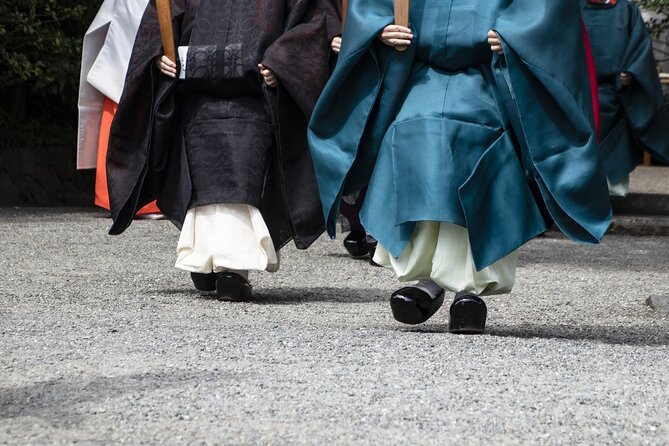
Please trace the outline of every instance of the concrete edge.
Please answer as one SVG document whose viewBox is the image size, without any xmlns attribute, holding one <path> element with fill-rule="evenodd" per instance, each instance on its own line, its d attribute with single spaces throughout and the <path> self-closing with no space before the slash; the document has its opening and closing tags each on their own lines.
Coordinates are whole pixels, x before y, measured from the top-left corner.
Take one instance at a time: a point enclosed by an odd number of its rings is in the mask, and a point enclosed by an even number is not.
<svg viewBox="0 0 669 446">
<path fill-rule="evenodd" d="M 669 236 L 669 216 L 659 215 L 652 216 L 646 215 L 614 215 L 612 222 L 607 232 L 609 234 L 625 235 L 648 236 Z"/>
</svg>

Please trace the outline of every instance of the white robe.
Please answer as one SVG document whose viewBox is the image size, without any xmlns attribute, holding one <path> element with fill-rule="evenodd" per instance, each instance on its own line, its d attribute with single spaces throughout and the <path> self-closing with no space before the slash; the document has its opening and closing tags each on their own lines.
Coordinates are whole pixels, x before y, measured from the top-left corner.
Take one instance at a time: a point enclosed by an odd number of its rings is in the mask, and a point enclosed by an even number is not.
<svg viewBox="0 0 669 446">
<path fill-rule="evenodd" d="M 96 167 L 98 143 L 102 109 L 106 97 L 118 103 L 124 87 L 125 79 L 134 43 L 141 19 L 150 0 L 105 0 L 84 37 L 79 94 L 79 123 L 77 153 L 77 169 L 88 169 Z"/>
</svg>

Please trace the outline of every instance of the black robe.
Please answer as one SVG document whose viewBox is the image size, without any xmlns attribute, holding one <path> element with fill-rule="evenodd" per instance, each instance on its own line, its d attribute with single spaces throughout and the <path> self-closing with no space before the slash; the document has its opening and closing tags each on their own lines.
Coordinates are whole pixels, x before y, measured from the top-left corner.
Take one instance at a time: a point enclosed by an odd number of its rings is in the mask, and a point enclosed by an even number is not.
<svg viewBox="0 0 669 446">
<path fill-rule="evenodd" d="M 129 226 L 137 209 L 156 198 L 161 211 L 180 228 L 188 208 L 217 203 L 247 203 L 260 209 L 277 249 L 293 238 L 298 248 L 306 248 L 323 232 L 323 222 L 313 169 L 306 138 L 306 126 L 316 101 L 328 77 L 331 39 L 340 33 L 339 13 L 332 0 L 171 0 L 176 46 L 189 46 L 185 81 L 171 79 L 159 73 L 153 62 L 162 52 L 155 2 L 150 3 L 144 15 L 135 43 L 124 90 L 111 131 L 107 161 L 109 191 L 113 222 L 109 234 L 119 234 Z M 271 69 L 280 81 L 277 89 L 266 88 L 256 66 L 259 62 Z"/>
</svg>

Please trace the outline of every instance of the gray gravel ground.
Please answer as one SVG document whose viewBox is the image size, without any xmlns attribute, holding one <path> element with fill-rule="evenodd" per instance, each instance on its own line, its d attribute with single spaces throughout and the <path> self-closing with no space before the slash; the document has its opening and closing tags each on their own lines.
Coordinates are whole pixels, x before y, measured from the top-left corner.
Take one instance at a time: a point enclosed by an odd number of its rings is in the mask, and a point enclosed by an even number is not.
<svg viewBox="0 0 669 446">
<path fill-rule="evenodd" d="M 393 321 L 386 299 L 398 286 L 390 272 L 346 257 L 339 241 L 322 238 L 308 252 L 284 249 L 280 273 L 252 275 L 257 298 L 251 303 L 222 303 L 193 290 L 187 275 L 173 268 L 178 232 L 166 221 L 138 221 L 121 237 L 106 236 L 106 215 L 92 210 L 0 209 L 0 411 L 0 443 L 9 444 L 534 444 L 669 444 L 669 320 L 644 304 L 649 295 L 669 295 L 669 237 L 610 236 L 599 247 L 578 246 L 555 234 L 532 241 L 522 251 L 514 294 L 486 299 L 490 310 L 487 335 L 471 337 L 447 334 L 447 307 L 422 326 L 407 327 Z"/>
</svg>

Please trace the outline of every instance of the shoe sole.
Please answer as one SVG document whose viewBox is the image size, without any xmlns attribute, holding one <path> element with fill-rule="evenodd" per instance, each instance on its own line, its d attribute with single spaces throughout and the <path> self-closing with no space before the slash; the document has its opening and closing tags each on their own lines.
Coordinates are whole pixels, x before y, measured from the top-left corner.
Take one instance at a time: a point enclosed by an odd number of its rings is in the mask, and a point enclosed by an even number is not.
<svg viewBox="0 0 669 446">
<path fill-rule="evenodd" d="M 485 328 L 481 329 L 480 327 L 461 327 L 459 328 L 449 328 L 449 332 L 453 334 L 464 335 L 479 335 L 484 333 L 485 329 Z"/>
<path fill-rule="evenodd" d="M 398 322 L 411 325 L 416 325 L 425 321 L 422 313 L 415 303 L 396 297 L 391 297 L 390 304 L 393 316 Z"/>
<path fill-rule="evenodd" d="M 368 249 L 367 251 L 361 250 L 350 250 L 346 245 L 345 248 L 349 256 L 354 259 L 363 259 L 368 258 L 368 257 L 370 253 Z"/>
</svg>

